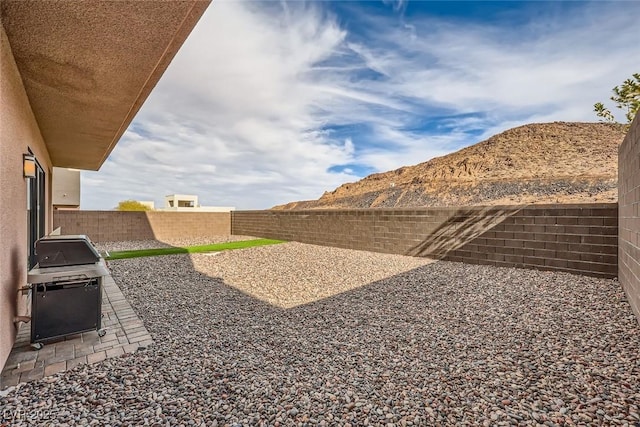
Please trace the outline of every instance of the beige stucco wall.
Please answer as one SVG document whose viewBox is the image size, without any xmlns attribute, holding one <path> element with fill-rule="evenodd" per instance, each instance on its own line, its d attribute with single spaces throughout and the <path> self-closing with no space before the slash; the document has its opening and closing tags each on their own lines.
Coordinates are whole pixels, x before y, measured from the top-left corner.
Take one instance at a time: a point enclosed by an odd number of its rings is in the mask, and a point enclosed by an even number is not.
<svg viewBox="0 0 640 427">
<path fill-rule="evenodd" d="M 22 167 L 22 154 L 31 149 L 46 173 L 47 201 L 48 207 L 51 193 L 51 162 L 29 102 L 4 29 L 0 22 L 0 243 L 2 247 L 0 251 L 0 368 L 4 365 L 13 344 L 16 330 L 13 321 L 15 315 L 27 313 L 28 306 L 26 298 L 18 295 L 17 289 L 26 284 L 27 250 L 26 180 L 23 176 Z M 46 230 L 50 230 L 52 212 L 48 211 Z"/>
</svg>

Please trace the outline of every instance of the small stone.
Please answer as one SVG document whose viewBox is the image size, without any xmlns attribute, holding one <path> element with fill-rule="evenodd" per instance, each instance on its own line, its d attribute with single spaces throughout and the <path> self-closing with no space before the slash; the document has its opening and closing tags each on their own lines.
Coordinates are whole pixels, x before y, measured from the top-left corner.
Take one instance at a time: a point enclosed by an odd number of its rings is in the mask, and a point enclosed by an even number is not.
<svg viewBox="0 0 640 427">
<path fill-rule="evenodd" d="M 50 425 L 156 425 L 160 426 L 325 425 L 453 425 L 467 422 L 480 425 L 514 425 L 531 423 L 543 425 L 638 424 L 638 354 L 640 329 L 618 281 L 564 273 L 483 266 L 292 243 L 224 252 L 216 256 L 180 255 L 113 261 L 110 265 L 115 282 L 156 341 L 145 350 L 57 374 L 53 383 L 40 379 L 0 393 L 0 407 L 7 411 L 45 411 Z M 500 224 L 512 233 L 520 226 L 507 217 Z M 453 230 L 459 233 L 466 229 L 456 222 Z"/>
</svg>

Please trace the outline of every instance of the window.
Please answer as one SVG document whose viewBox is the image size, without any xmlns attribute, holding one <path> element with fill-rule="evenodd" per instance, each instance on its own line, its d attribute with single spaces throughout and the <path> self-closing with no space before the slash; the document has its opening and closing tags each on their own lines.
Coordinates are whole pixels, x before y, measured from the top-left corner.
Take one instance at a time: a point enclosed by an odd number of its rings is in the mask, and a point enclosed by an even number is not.
<svg viewBox="0 0 640 427">
<path fill-rule="evenodd" d="M 35 242 L 45 235 L 45 219 L 46 213 L 45 196 L 46 192 L 45 181 L 45 173 L 41 166 L 36 160 L 36 178 L 28 178 L 27 187 L 27 225 L 28 247 L 28 268 L 32 268 L 36 264 L 35 247 Z"/>
</svg>

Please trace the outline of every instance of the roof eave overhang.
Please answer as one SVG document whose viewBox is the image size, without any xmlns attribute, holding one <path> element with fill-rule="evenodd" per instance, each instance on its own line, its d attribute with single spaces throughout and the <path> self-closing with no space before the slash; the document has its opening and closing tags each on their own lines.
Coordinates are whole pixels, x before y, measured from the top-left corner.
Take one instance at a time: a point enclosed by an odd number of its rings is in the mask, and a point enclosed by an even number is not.
<svg viewBox="0 0 640 427">
<path fill-rule="evenodd" d="M 108 2 L 16 0 L 0 0 L 0 15 L 38 125 L 54 166 L 91 170 L 98 170 L 110 154 L 210 3 L 210 0 L 189 0 L 158 2 L 143 2 L 135 0 Z"/>
</svg>

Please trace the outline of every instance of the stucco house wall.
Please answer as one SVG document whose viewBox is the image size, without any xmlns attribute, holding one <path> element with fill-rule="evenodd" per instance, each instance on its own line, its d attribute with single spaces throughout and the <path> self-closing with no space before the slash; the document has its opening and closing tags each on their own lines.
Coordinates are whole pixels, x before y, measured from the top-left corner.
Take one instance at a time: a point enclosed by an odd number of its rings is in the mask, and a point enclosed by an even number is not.
<svg viewBox="0 0 640 427">
<path fill-rule="evenodd" d="M 52 220 L 50 205 L 51 195 L 51 162 L 39 128 L 33 113 L 5 31 L 0 22 L 0 112 L 0 182 L 2 187 L 0 193 L 0 240 L 2 247 L 0 251 L 0 366 L 4 365 L 12 346 L 16 331 L 13 317 L 29 313 L 27 297 L 19 294 L 18 289 L 26 284 L 27 262 L 27 180 L 23 176 L 23 154 L 31 150 L 44 170 L 45 174 L 47 213 L 45 231 L 50 232 Z"/>
<path fill-rule="evenodd" d="M 52 232 L 53 166 L 97 171 L 104 162 L 157 82 L 208 6 L 211 0 L 191 0 L 160 2 L 143 2 L 131 0 L 99 3 L 82 1 L 43 2 L 38 0 L 0 1 L 0 245 L 0 369 L 4 366 L 14 340 L 16 330 L 14 319 L 16 315 L 29 315 L 27 297 L 18 294 L 19 288 L 27 284 L 28 242 L 37 236 L 30 236 L 27 204 L 28 190 L 36 181 L 23 178 L 23 154 L 32 152 L 44 172 L 44 191 L 38 193 L 43 209 L 38 212 L 38 233 L 45 234 Z"/>
</svg>

